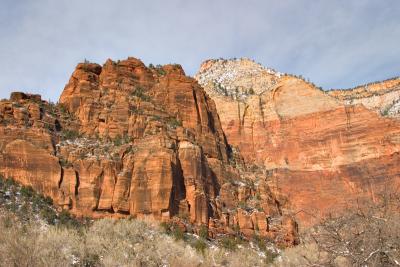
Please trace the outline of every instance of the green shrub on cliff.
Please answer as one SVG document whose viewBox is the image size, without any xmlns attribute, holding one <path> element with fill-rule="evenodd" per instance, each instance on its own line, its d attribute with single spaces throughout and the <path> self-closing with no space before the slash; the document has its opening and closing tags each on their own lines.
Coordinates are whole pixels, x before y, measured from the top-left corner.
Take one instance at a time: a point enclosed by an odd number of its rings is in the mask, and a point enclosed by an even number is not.
<svg viewBox="0 0 400 267">
<path fill-rule="evenodd" d="M 143 87 L 139 86 L 137 86 L 131 93 L 132 96 L 135 96 L 143 100 L 144 101 L 149 102 L 151 100 L 150 96 L 149 96 L 145 93 L 145 89 Z"/>
</svg>

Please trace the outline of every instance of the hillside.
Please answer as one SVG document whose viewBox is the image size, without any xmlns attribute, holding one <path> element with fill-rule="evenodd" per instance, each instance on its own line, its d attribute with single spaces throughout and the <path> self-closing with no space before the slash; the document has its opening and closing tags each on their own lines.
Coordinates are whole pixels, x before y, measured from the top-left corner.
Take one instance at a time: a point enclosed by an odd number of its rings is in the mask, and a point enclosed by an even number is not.
<svg viewBox="0 0 400 267">
<path fill-rule="evenodd" d="M 400 159 L 400 121 L 384 118 L 360 104 L 346 104 L 302 79 L 291 75 L 278 75 L 274 72 L 246 59 L 240 60 L 209 60 L 204 63 L 195 77 L 214 101 L 228 142 L 239 151 L 247 164 L 256 164 L 265 170 L 265 176 L 272 191 L 280 203 L 285 203 L 283 207 L 293 212 L 301 226 L 311 225 L 330 214 L 339 214 L 356 203 L 362 203 L 370 199 L 374 199 L 389 188 L 396 189 L 400 182 L 400 170 L 397 163 Z M 237 91 L 248 92 L 245 97 L 235 97 Z M 229 82 L 219 80 L 218 77 L 229 77 Z M 226 94 L 225 89 L 231 93 Z"/>
</svg>

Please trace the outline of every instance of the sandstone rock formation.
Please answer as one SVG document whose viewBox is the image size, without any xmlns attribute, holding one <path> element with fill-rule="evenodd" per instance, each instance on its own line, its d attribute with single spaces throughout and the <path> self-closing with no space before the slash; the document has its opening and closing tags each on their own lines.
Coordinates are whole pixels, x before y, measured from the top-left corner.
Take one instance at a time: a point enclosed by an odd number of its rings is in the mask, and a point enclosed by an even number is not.
<svg viewBox="0 0 400 267">
<path fill-rule="evenodd" d="M 198 73 L 195 77 L 214 100 L 229 144 L 242 155 L 247 164 L 254 164 L 264 169 L 264 175 L 257 178 L 267 183 L 281 205 L 295 213 L 303 226 L 311 224 L 330 213 L 337 213 L 349 208 L 359 200 L 376 197 L 389 189 L 394 189 L 400 184 L 400 171 L 398 167 L 400 147 L 400 121 L 384 118 L 360 104 L 344 104 L 339 100 L 318 89 L 314 85 L 294 76 L 281 74 L 261 66 L 247 59 L 239 60 L 210 60 L 203 63 Z"/>
<path fill-rule="evenodd" d="M 296 244 L 298 224 L 302 227 L 312 224 L 330 213 L 338 214 L 366 199 L 377 199 L 381 193 L 400 187 L 400 121 L 384 117 L 370 109 L 380 110 L 386 100 L 374 107 L 362 102 L 370 96 L 367 91 L 354 105 L 343 96 L 351 93 L 333 92 L 329 94 L 300 78 L 267 69 L 247 59 L 205 61 L 195 79 L 186 76 L 180 65 L 152 66 L 146 67 L 139 59 L 129 58 L 118 62 L 107 60 L 103 66 L 93 63 L 81 63 L 77 66 L 56 105 L 42 100 L 40 96 L 16 92 L 7 100 L 0 101 L 0 173 L 51 197 L 61 209 L 68 209 L 77 216 L 106 217 L 123 217 L 130 216 L 165 221 L 177 221 L 186 230 L 207 224 L 210 236 L 224 234 L 258 235 L 286 245 Z M 383 89 L 373 89 L 385 96 L 398 91 L 394 80 Z"/>
<path fill-rule="evenodd" d="M 384 116 L 392 117 L 396 118 L 400 118 L 400 77 L 398 77 L 379 82 L 372 83 L 356 87 L 352 89 L 340 90 L 330 90 L 328 93 L 342 101 L 348 105 L 358 104 L 362 104 L 369 109 L 374 110 L 378 113 Z"/>
<path fill-rule="evenodd" d="M 9 100 L 0 101 L 0 173 L 51 197 L 60 208 L 67 209 L 78 216 L 105 217 L 122 217 L 126 216 L 143 217 L 164 221 L 178 218 L 185 223 L 209 226 L 211 237 L 223 233 L 242 234 L 251 238 L 254 234 L 275 239 L 283 244 L 290 245 L 296 243 L 296 232 L 287 225 L 297 225 L 280 207 L 279 203 L 266 183 L 253 183 L 255 172 L 248 172 L 241 156 L 228 145 L 213 101 L 193 78 L 187 77 L 179 65 L 154 66 L 146 67 L 139 59 L 130 58 L 117 62 L 109 60 L 102 66 L 94 63 L 82 63 L 77 66 L 63 92 L 57 105 L 40 100 L 40 96 L 14 92 Z"/>
</svg>

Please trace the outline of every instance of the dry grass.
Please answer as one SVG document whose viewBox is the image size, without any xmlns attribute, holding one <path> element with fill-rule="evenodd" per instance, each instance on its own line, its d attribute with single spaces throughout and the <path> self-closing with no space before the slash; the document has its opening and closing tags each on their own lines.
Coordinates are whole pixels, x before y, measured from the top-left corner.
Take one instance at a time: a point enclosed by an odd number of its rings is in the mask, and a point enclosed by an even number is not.
<svg viewBox="0 0 400 267">
<path fill-rule="evenodd" d="M 176 241 L 174 237 L 166 234 L 157 225 L 137 220 L 122 220 L 104 219 L 96 221 L 91 225 L 84 228 L 77 228 L 53 226 L 45 226 L 35 223 L 26 224 L 15 217 L 4 215 L 0 218 L 0 256 L 1 260 L 0 266 L 200 266 L 265 266 L 268 259 L 260 252 L 248 246 L 244 246 L 234 251 L 230 251 L 222 248 L 208 246 L 201 252 L 184 241 Z"/>
<path fill-rule="evenodd" d="M 158 224 L 130 219 L 115 220 L 111 219 L 105 219 L 94 221 L 88 220 L 78 221 L 65 212 L 57 212 L 52 203 L 42 196 L 34 192 L 31 188 L 20 186 L 10 179 L 6 180 L 0 177 L 0 266 L 264 266 L 268 262 L 272 261 L 271 252 L 250 247 L 250 243 L 240 243 L 240 247 L 235 243 L 235 249 L 221 246 L 217 241 L 207 240 L 207 233 L 205 229 L 200 230 L 200 236 L 189 235 L 177 230 L 173 227 L 167 231 Z"/>
<path fill-rule="evenodd" d="M 274 254 L 265 248 L 265 243 L 255 238 L 252 243 L 244 242 L 240 239 L 224 238 L 217 240 L 207 240 L 207 231 L 203 228 L 198 236 L 186 234 L 171 225 L 163 225 L 164 229 L 159 224 L 130 219 L 105 219 L 83 223 L 72 218 L 65 212 L 57 213 L 48 201 L 27 188 L 16 185 L 10 180 L 2 183 L 0 195 L 0 266 L 158 266 L 238 266 L 352 266 L 400 266 L 400 198 L 396 196 L 387 197 L 380 203 L 350 212 L 342 217 L 327 219 L 312 229 L 303 236 L 301 245 L 281 251 L 273 263 Z"/>
</svg>

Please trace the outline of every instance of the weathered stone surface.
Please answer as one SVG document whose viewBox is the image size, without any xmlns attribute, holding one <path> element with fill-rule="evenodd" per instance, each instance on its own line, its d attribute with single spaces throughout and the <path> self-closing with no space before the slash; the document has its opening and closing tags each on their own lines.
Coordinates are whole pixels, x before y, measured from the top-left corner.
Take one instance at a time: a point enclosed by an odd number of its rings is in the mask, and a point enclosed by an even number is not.
<svg viewBox="0 0 400 267">
<path fill-rule="evenodd" d="M 82 213 L 90 213 L 96 209 L 97 209 L 100 192 L 101 185 L 100 185 L 103 174 L 103 170 L 101 166 L 101 162 L 94 159 L 81 159 L 74 163 L 74 167 L 77 171 L 79 176 L 78 199 L 76 209 L 82 211 Z"/>
<path fill-rule="evenodd" d="M 328 214 L 339 214 L 358 201 L 373 199 L 386 190 L 399 187 L 400 121 L 382 117 L 369 109 L 390 115 L 397 109 L 398 78 L 348 92 L 331 92 L 332 97 L 302 79 L 267 69 L 249 60 L 212 60 L 205 62 L 195 80 L 187 76 L 178 64 L 147 68 L 139 59 L 129 58 L 118 62 L 108 60 L 103 66 L 92 63 L 79 63 L 60 97 L 60 105 L 54 105 L 41 100 L 40 96 L 14 92 L 10 100 L 0 100 L 0 174 L 10 177 L 53 198 L 55 203 L 79 216 L 106 217 L 134 216 L 163 220 L 177 220 L 183 229 L 188 229 L 184 222 L 199 225 L 209 225 L 210 237 L 221 233 L 242 234 L 250 238 L 255 234 L 289 245 L 297 243 L 297 223 L 291 215 L 295 214 L 300 227 L 312 224 Z"/>
<path fill-rule="evenodd" d="M 203 223 L 207 223 L 208 217 L 208 205 L 205 198 L 204 194 L 206 181 L 205 182 L 206 177 L 204 177 L 205 169 L 202 157 L 202 152 L 200 147 L 188 142 L 183 141 L 179 145 L 179 159 L 182 167 L 183 175 L 185 178 L 184 183 L 186 190 L 186 198 L 188 202 L 188 208 L 191 221 L 199 221 Z"/>
<path fill-rule="evenodd" d="M 121 166 L 110 167 L 108 171 L 104 170 L 104 159 L 90 159 L 78 160 L 82 154 L 95 156 L 96 148 L 84 142 L 80 145 L 69 144 L 61 145 L 59 149 L 60 155 L 73 165 L 79 176 L 80 184 L 78 188 L 77 209 L 110 211 L 158 218 L 188 212 L 191 223 L 207 224 L 213 211 L 210 206 L 219 193 L 220 181 L 224 180 L 225 166 L 228 160 L 227 145 L 213 101 L 208 97 L 194 79 L 187 77 L 179 65 L 170 65 L 154 68 L 147 68 L 139 59 L 130 58 L 116 63 L 109 60 L 102 66 L 90 63 L 78 65 L 60 98 L 60 103 L 80 120 L 79 132 L 91 138 L 98 136 L 104 139 L 112 139 L 124 142 L 132 142 L 132 151 L 113 156 L 114 161 L 120 162 Z M 82 150 L 82 146 L 94 148 Z M 214 167 L 218 169 L 218 176 L 214 172 Z M 210 168 L 208 161 L 212 163 Z"/>
<path fill-rule="evenodd" d="M 58 204 L 64 209 L 68 210 L 74 206 L 76 206 L 76 198 L 75 198 L 78 193 L 77 188 L 78 190 L 79 182 L 77 175 L 77 172 L 72 168 L 63 168 L 62 176 L 62 180 L 60 186 L 59 195 L 57 200 L 57 204 Z"/>
<path fill-rule="evenodd" d="M 98 204 L 97 209 L 99 210 L 112 211 L 112 202 L 118 173 L 120 169 L 120 164 L 110 160 L 105 160 L 101 162 L 103 171 L 102 176 Z"/>
<path fill-rule="evenodd" d="M 246 60 L 213 60 L 205 62 L 195 77 L 214 100 L 229 144 L 238 149 L 247 164 L 255 164 L 265 170 L 266 178 L 258 187 L 258 192 L 262 200 L 261 206 L 266 214 L 276 213 L 275 205 L 266 205 L 268 198 L 270 203 L 277 201 L 287 209 L 297 214 L 301 227 L 317 221 L 328 213 L 338 212 L 350 207 L 358 199 L 373 198 L 379 192 L 384 192 L 383 183 L 389 188 L 394 188 L 399 181 L 398 154 L 400 150 L 400 122 L 385 118 L 361 105 L 347 105 L 323 92 L 310 83 L 290 75 L 283 75 L 245 59 Z M 383 92 L 398 87 L 398 80 L 389 81 Z M 378 92 L 382 89 L 376 88 L 366 93 Z M 266 195 L 261 192 L 262 187 Z M 261 186 L 264 181 L 267 185 Z"/>
<path fill-rule="evenodd" d="M 179 65 L 170 65 L 148 68 L 139 59 L 130 58 L 117 62 L 109 60 L 102 66 L 92 63 L 80 63 L 73 73 L 60 98 L 60 104 L 56 105 L 43 101 L 37 96 L 20 93 L 13 94 L 12 101 L 0 101 L 0 172 L 53 198 L 54 203 L 78 216 L 103 217 L 122 217 L 126 216 L 143 217 L 164 221 L 171 220 L 177 221 L 185 229 L 190 229 L 186 224 L 210 226 L 210 237 L 222 233 L 243 234 L 250 238 L 256 233 L 266 237 L 282 237 L 286 234 L 281 222 L 283 218 L 278 200 L 266 182 L 266 174 L 261 170 L 254 172 L 249 171 L 240 152 L 227 144 L 220 120 L 214 102 L 194 79 L 186 76 Z M 269 218 L 274 218 L 277 226 L 270 231 Z M 254 183 L 257 175 L 263 182 Z"/>
<path fill-rule="evenodd" d="M 379 114 L 390 117 L 400 118 L 400 77 L 398 77 L 379 82 L 371 83 L 350 89 L 340 90 L 330 90 L 328 93 L 332 96 L 337 98 L 347 105 L 362 104 L 367 108 L 375 111 Z"/>
<path fill-rule="evenodd" d="M 142 150 L 135 154 L 134 166 L 130 188 L 130 195 L 129 199 L 130 205 L 130 214 L 153 214 L 159 217 L 165 212 L 170 212 L 170 203 L 173 199 L 172 191 L 174 186 L 173 167 L 175 159 L 174 151 L 160 147 L 156 151 Z"/>
<path fill-rule="evenodd" d="M 210 157 L 227 160 L 226 145 L 223 132 L 213 103 L 194 79 L 185 76 L 181 67 L 177 65 L 168 65 L 158 69 L 147 68 L 139 59 L 129 58 L 118 63 L 108 60 L 103 67 L 96 64 L 79 64 L 65 88 L 59 101 L 78 117 L 81 123 L 80 132 L 91 135 L 108 136 L 112 138 L 129 134 L 139 138 L 141 131 L 146 130 L 146 125 L 143 121 L 143 115 L 162 116 L 169 115 L 171 124 L 178 124 L 196 133 L 196 139 L 202 146 L 206 155 Z"/>
<path fill-rule="evenodd" d="M 45 194 L 53 198 L 57 197 L 58 186 L 61 176 L 61 168 L 58 161 L 58 158 L 48 153 L 45 149 L 38 147 L 27 141 L 18 139 L 7 143 L 2 152 L 0 164 L 1 172 L 5 177 L 11 177 L 25 185 L 31 186 L 40 192 Z"/>
<path fill-rule="evenodd" d="M 356 163 L 342 165 L 335 170 L 327 170 L 305 171 L 297 170 L 277 169 L 271 178 L 271 189 L 279 193 L 277 197 L 281 204 L 286 201 L 280 199 L 279 195 L 287 196 L 288 202 L 288 208 L 297 213 L 297 217 L 302 224 L 309 225 L 317 222 L 322 218 L 328 215 L 339 215 L 344 211 L 346 211 L 359 204 L 361 205 L 367 200 L 378 200 L 381 195 L 386 193 L 390 193 L 398 188 L 400 184 L 400 171 L 398 167 L 398 163 L 400 159 L 400 154 L 397 152 L 390 155 L 377 158 L 364 160 Z"/>
<path fill-rule="evenodd" d="M 249 236 L 250 236 L 254 233 L 253 228 L 253 223 L 251 219 L 251 215 L 249 214 L 245 211 L 239 208 L 237 212 L 237 218 L 238 224 L 242 232 Z"/>
<path fill-rule="evenodd" d="M 267 218 L 265 213 L 263 212 L 255 212 L 251 214 L 251 219 L 254 226 L 254 228 L 261 236 L 265 236 L 269 230 Z"/>
<path fill-rule="evenodd" d="M 283 237 L 282 243 L 286 245 L 289 244 L 296 244 L 298 243 L 298 239 L 297 235 L 298 231 L 296 222 L 294 221 L 292 217 L 285 216 L 282 221 L 281 223 L 284 230 L 285 235 Z"/>
</svg>

